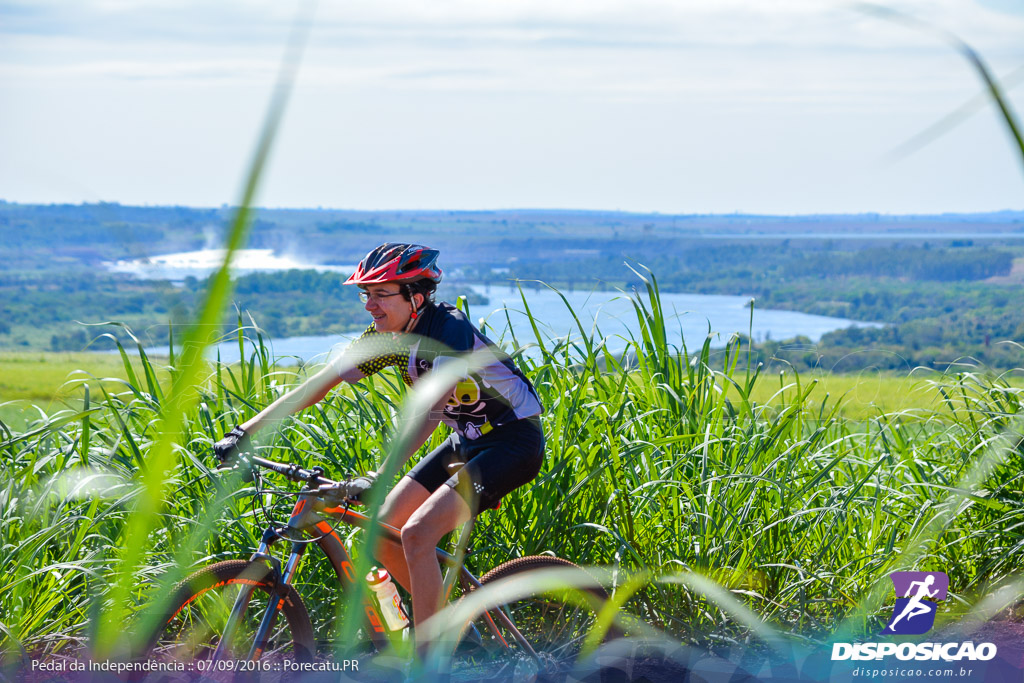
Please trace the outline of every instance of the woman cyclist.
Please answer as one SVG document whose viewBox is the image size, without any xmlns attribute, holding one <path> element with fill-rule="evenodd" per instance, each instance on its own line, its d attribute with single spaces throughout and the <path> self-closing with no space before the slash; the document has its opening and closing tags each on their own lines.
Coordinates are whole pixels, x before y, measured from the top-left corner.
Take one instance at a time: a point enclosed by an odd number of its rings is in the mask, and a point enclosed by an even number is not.
<svg viewBox="0 0 1024 683">
<path fill-rule="evenodd" d="M 397 454 L 401 462 L 382 464 L 378 471 L 396 471 L 422 446 L 441 421 L 452 429 L 451 436 L 409 471 L 388 494 L 381 510 L 381 519 L 401 530 L 402 546 L 383 540 L 374 553 L 396 580 L 412 594 L 413 622 L 417 627 L 438 611 L 442 600 L 442 574 L 433 549 L 443 536 L 484 509 L 497 507 L 502 496 L 537 477 L 543 459 L 544 439 L 539 417 L 542 409 L 536 390 L 511 360 L 449 303 L 435 303 L 432 296 L 443 274 L 437 263 L 438 252 L 419 245 L 386 243 L 369 252 L 345 284 L 356 284 L 373 323 L 345 352 L 341 374 L 329 367 L 233 430 L 213 448 L 222 461 L 233 454 L 243 440 L 284 411 L 294 413 L 321 400 L 331 388 L 343 381 L 354 383 L 391 365 L 409 386 L 452 359 L 471 352 L 492 356 L 494 360 L 460 380 L 451 393 L 433 409 L 406 453 Z M 378 475 L 372 471 L 358 481 L 369 490 Z M 418 647 L 427 644 L 417 635 Z"/>
</svg>

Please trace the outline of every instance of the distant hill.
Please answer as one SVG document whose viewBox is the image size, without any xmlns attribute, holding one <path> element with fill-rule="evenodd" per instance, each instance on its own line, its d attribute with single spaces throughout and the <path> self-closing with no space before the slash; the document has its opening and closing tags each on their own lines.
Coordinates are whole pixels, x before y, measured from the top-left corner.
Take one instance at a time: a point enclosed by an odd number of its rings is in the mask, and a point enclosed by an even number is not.
<svg viewBox="0 0 1024 683">
<path fill-rule="evenodd" d="M 616 258 L 627 253 L 638 258 L 664 255 L 666 250 L 685 251 L 694 239 L 716 242 L 749 239 L 855 239 L 862 244 L 843 248 L 864 248 L 894 239 L 909 243 L 950 239 L 981 239 L 991 245 L 1024 239 L 1024 211 L 1002 211 L 990 213 L 892 216 L 876 214 L 785 216 L 736 214 L 720 215 L 677 215 L 575 210 L 526 209 L 482 211 L 361 211 L 330 209 L 259 209 L 248 246 L 286 251 L 316 263 L 352 263 L 381 240 L 419 241 L 443 249 L 450 265 L 501 265 L 518 261 L 545 261 L 582 246 Z M 233 211 L 230 207 L 211 208 L 127 206 L 115 203 L 30 205 L 0 201 L 0 241 L 4 246 L 6 269 L 97 268 L 102 262 L 218 246 Z M 577 259 L 580 254 L 566 253 L 567 258 Z"/>
</svg>

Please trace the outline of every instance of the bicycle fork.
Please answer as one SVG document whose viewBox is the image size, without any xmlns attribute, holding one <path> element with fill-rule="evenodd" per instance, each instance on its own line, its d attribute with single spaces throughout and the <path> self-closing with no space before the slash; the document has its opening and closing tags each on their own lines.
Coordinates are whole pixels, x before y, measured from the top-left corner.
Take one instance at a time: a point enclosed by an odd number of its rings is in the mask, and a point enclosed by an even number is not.
<svg viewBox="0 0 1024 683">
<path fill-rule="evenodd" d="M 287 590 L 294 576 L 306 546 L 304 543 L 293 542 L 290 555 L 282 572 L 279 561 L 267 553 L 270 544 L 279 537 L 277 533 L 268 529 L 258 548 L 250 559 L 267 561 L 273 572 L 273 590 L 259 627 L 247 657 L 249 661 L 258 660 L 265 650 L 271 632 L 277 617 L 286 600 Z M 248 584 L 243 586 L 236 598 L 223 633 L 213 656 L 213 661 L 217 662 L 224 658 L 227 644 L 231 642 L 256 588 Z"/>
</svg>

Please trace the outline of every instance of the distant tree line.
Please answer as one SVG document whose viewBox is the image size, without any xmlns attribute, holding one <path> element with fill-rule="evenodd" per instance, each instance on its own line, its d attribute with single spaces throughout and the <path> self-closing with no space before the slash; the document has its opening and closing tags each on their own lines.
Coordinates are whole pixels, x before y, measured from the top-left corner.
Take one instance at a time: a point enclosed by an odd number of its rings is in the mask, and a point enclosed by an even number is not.
<svg viewBox="0 0 1024 683">
<path fill-rule="evenodd" d="M 932 249 L 924 247 L 905 247 L 900 249 L 882 248 L 873 248 L 850 252 L 831 252 L 826 259 L 820 254 L 803 254 L 791 260 L 783 270 L 784 277 L 806 277 L 827 278 L 857 276 L 908 278 L 912 280 L 951 282 L 987 279 L 994 276 L 1007 275 L 1012 267 L 1013 255 L 1006 251 L 987 248 L 966 248 Z"/>
<path fill-rule="evenodd" d="M 622 264 L 631 263 L 654 271 L 665 290 L 701 293 L 746 293 L 762 287 L 803 278 L 814 280 L 863 276 L 877 278 L 946 282 L 973 281 L 1010 274 L 1015 252 L 1007 248 L 975 247 L 935 247 L 901 244 L 858 248 L 826 242 L 807 242 L 695 244 L 662 242 L 659 249 L 634 243 L 618 243 L 596 256 L 561 255 L 550 260 L 527 260 L 504 266 L 509 272 L 505 277 L 561 282 L 601 279 L 630 286 L 639 283 Z"/>
</svg>

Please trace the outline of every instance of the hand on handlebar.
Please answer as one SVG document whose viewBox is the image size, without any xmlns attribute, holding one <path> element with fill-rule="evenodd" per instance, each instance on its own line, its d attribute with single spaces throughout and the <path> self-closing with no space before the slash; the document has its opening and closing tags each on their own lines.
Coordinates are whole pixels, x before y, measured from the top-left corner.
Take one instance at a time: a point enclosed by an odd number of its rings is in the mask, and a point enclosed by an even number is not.
<svg viewBox="0 0 1024 683">
<path fill-rule="evenodd" d="M 215 455 L 222 466 L 226 466 L 231 465 L 234 458 L 238 455 L 240 451 L 248 446 L 248 434 L 240 426 L 236 426 L 219 441 L 214 444 L 213 449 Z"/>
<path fill-rule="evenodd" d="M 320 487 L 319 492 L 324 495 L 326 500 L 339 503 L 345 500 L 362 503 L 369 492 L 375 484 L 378 476 L 376 472 L 369 472 L 356 478 Z"/>
<path fill-rule="evenodd" d="M 364 502 L 377 480 L 378 473 L 371 471 L 348 482 L 349 498 L 356 501 Z"/>
</svg>

